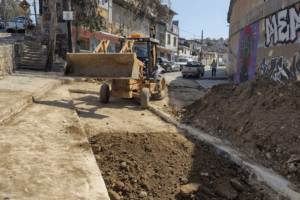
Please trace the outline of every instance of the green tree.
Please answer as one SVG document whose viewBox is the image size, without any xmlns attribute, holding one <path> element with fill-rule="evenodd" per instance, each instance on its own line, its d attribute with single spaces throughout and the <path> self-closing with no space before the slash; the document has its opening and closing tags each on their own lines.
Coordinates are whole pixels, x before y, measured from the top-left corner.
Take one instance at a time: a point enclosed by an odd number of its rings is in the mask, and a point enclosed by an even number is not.
<svg viewBox="0 0 300 200">
<path fill-rule="evenodd" d="M 208 41 L 206 42 L 207 46 L 211 46 L 209 47 L 214 46 L 214 43 L 210 42 L 212 41 Z"/>
<path fill-rule="evenodd" d="M 24 16 L 25 12 L 19 7 L 14 0 L 8 0 L 7 2 L 4 0 L 2 0 L 1 3 L 0 7 L 1 17 L 5 23 L 6 22 L 9 21 L 10 18 L 21 16 Z M 29 8 L 26 12 L 26 16 L 30 16 L 31 12 Z"/>
</svg>

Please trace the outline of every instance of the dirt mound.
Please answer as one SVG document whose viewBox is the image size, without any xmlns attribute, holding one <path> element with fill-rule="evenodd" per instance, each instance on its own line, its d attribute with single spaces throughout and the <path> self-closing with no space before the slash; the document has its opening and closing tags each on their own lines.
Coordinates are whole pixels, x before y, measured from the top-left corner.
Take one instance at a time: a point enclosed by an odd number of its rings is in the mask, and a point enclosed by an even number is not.
<svg viewBox="0 0 300 200">
<path fill-rule="evenodd" d="M 238 166 L 226 160 L 211 153 L 206 149 L 200 145 L 194 143 L 192 138 L 188 139 L 179 134 L 163 133 L 134 134 L 126 133 L 120 133 L 118 134 L 101 134 L 90 139 L 90 142 L 93 147 L 96 159 L 104 179 L 111 198 L 112 200 L 117 199 L 164 199 L 168 200 L 183 199 L 241 199 L 245 200 L 262 199 L 268 200 L 275 199 L 271 196 L 267 195 L 267 190 L 249 185 L 248 175 Z"/>
<path fill-rule="evenodd" d="M 238 150 L 243 152 L 255 161 L 260 163 L 267 167 L 277 171 L 295 183 L 300 183 L 300 166 L 299 159 L 288 164 L 287 161 L 291 158 L 296 158 L 300 153 L 300 134 L 299 130 L 300 124 L 300 83 L 292 80 L 288 80 L 278 83 L 266 76 L 256 76 L 242 85 L 229 84 L 225 84 L 214 86 L 210 92 L 203 98 L 197 101 L 180 112 L 176 109 L 174 114 L 181 118 L 181 122 L 186 123 L 201 129 L 210 134 L 230 141 Z"/>
</svg>

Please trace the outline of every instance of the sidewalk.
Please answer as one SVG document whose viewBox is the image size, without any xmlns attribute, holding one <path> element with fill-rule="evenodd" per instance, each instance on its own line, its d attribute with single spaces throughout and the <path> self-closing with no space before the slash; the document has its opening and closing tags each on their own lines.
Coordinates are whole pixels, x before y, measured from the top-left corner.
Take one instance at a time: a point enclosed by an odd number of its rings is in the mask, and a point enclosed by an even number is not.
<svg viewBox="0 0 300 200">
<path fill-rule="evenodd" d="M 228 80 L 228 77 L 226 73 L 226 66 L 218 66 L 217 70 L 216 75 L 215 77 L 212 77 L 212 71 L 210 67 L 210 66 L 206 65 L 208 66 L 205 66 L 205 73 L 203 77 L 200 77 L 200 79 L 204 79 L 217 80 Z"/>
<path fill-rule="evenodd" d="M 8 118 L 12 115 L 18 112 L 29 104 L 33 97 L 37 98 L 42 95 L 50 89 L 56 85 L 60 84 L 59 80 L 63 73 L 54 73 L 46 74 L 42 72 L 41 73 L 35 72 L 18 71 L 12 75 L 4 77 L 0 82 L 0 124 L 4 120 Z"/>
<path fill-rule="evenodd" d="M 21 112 L 6 120 L 0 124 L 0 161 L 0 199 L 48 200 L 53 199 L 57 200 L 64 199 L 76 200 L 80 199 L 97 200 L 109 200 L 107 190 L 93 153 L 74 107 L 72 98 L 70 97 L 67 84 L 56 88 L 61 82 L 61 74 L 53 73 L 21 72 L 0 80 L 0 113 L 2 113 L 10 108 L 17 107 L 20 102 L 27 102 L 27 105 L 24 104 Z M 38 99 L 33 103 L 28 100 L 37 94 Z"/>
</svg>

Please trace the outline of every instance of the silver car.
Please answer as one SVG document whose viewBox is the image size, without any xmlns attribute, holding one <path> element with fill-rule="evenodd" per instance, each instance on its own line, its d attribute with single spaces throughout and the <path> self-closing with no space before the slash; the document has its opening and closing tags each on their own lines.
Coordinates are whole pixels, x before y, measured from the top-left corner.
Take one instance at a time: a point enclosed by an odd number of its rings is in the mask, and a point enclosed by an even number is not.
<svg viewBox="0 0 300 200">
<path fill-rule="evenodd" d="M 187 65 L 183 66 L 182 70 L 183 78 L 186 78 L 188 76 L 196 76 L 198 79 L 200 76 L 204 76 L 205 71 L 204 66 L 201 62 L 188 62 Z"/>
<path fill-rule="evenodd" d="M 171 66 L 171 72 L 181 71 L 180 70 L 180 65 L 175 62 L 169 62 L 169 63 Z"/>
</svg>

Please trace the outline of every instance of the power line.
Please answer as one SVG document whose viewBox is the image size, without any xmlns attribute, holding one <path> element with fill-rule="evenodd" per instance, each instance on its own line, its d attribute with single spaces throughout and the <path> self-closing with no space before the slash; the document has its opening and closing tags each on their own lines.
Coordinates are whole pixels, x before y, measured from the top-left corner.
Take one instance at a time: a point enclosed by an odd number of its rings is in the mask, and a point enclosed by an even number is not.
<svg viewBox="0 0 300 200">
<path fill-rule="evenodd" d="M 200 38 L 202 37 L 195 34 L 189 32 L 181 29 L 179 27 L 179 30 L 185 32 L 189 34 L 191 34 L 195 37 L 196 36 Z"/>
</svg>

